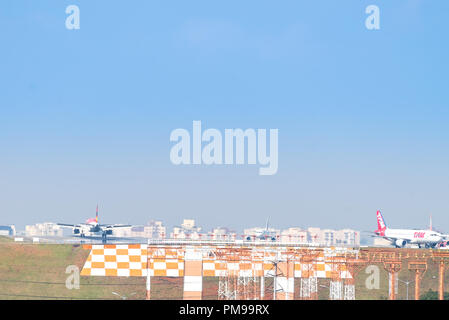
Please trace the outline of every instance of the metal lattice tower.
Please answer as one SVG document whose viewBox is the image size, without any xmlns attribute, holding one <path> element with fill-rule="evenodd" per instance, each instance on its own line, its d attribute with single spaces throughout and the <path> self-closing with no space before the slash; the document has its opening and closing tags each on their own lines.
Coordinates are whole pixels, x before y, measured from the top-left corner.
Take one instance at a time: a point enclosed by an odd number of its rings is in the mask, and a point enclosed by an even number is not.
<svg viewBox="0 0 449 320">
<path fill-rule="evenodd" d="M 311 293 L 310 278 L 301 278 L 300 281 L 300 297 L 303 298 L 309 298 L 311 297 Z"/>
<path fill-rule="evenodd" d="M 346 284 L 344 287 L 344 300 L 355 300 L 355 285 L 351 284 Z"/>
<path fill-rule="evenodd" d="M 361 269 L 367 265 L 367 261 L 358 257 L 358 251 L 355 256 L 350 256 L 345 259 L 345 264 L 344 264 L 346 269 L 349 273 L 350 278 L 345 280 L 344 285 L 344 300 L 355 300 L 356 296 L 355 295 L 355 280 L 357 275 Z"/>
<path fill-rule="evenodd" d="M 256 277 L 248 276 L 239 276 L 237 280 L 237 286 L 238 284 L 236 295 L 237 295 L 237 299 L 246 300 L 256 300 L 257 298 L 257 286 L 259 282 L 257 278 Z"/>
<path fill-rule="evenodd" d="M 314 297 L 317 293 L 317 278 L 315 277 L 311 277 L 307 278 L 301 278 L 300 283 L 300 297 L 304 299 L 310 299 Z"/>
<path fill-rule="evenodd" d="M 343 295 L 341 294 L 343 293 L 342 290 L 343 289 L 342 282 L 340 281 L 331 281 L 330 284 L 330 300 L 342 300 Z"/>
<path fill-rule="evenodd" d="M 309 278 L 309 282 L 311 295 L 312 298 L 317 296 L 318 290 L 318 284 L 317 277 L 315 276 Z"/>
<path fill-rule="evenodd" d="M 342 270 L 342 257 L 337 254 L 335 254 L 330 258 L 331 268 L 331 279 L 329 289 L 329 299 L 332 300 L 342 300 L 343 298 L 343 293 Z"/>
<path fill-rule="evenodd" d="M 237 298 L 237 292 L 234 287 L 233 285 L 233 281 L 231 281 L 230 277 L 226 276 L 221 276 L 223 277 L 219 277 L 218 296 L 218 300 L 236 300 Z"/>
<path fill-rule="evenodd" d="M 318 286 L 316 273 L 315 268 L 316 264 L 316 260 L 319 253 L 312 250 L 301 250 L 299 260 L 303 269 L 302 276 L 300 282 L 300 299 L 317 299 L 318 293 Z"/>
</svg>

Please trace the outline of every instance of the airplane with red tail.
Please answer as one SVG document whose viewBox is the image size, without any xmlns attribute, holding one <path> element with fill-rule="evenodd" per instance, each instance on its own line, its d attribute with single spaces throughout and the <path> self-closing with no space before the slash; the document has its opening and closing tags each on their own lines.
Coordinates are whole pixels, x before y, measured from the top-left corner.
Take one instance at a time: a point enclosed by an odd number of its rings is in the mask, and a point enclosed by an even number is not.
<svg viewBox="0 0 449 320">
<path fill-rule="evenodd" d="M 419 248 L 424 247 L 429 248 L 433 248 L 438 247 L 447 240 L 447 235 L 443 235 L 443 234 L 434 230 L 430 226 L 430 229 L 396 229 L 388 228 L 383 217 L 379 209 L 376 214 L 377 216 L 377 230 L 374 231 L 375 236 L 381 237 L 390 241 L 396 248 L 400 248 L 404 247 L 408 244 L 413 244 L 418 245 Z"/>
<path fill-rule="evenodd" d="M 115 224 L 99 224 L 98 205 L 97 205 L 95 218 L 91 218 L 87 219 L 85 223 L 77 224 L 66 224 L 58 223 L 57 225 L 63 227 L 72 228 L 74 237 L 75 235 L 81 238 L 96 239 L 101 238 L 102 242 L 105 243 L 107 242 L 107 236 L 113 234 L 113 230 L 116 228 L 131 227 L 131 225 Z"/>
</svg>

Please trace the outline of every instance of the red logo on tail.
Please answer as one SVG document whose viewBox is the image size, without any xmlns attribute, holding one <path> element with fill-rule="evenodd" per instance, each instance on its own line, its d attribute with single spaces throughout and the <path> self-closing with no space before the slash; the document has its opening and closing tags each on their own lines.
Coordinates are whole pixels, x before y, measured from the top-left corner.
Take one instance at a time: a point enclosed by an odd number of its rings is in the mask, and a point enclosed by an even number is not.
<svg viewBox="0 0 449 320">
<path fill-rule="evenodd" d="M 386 225 L 382 216 L 381 212 L 378 209 L 377 214 L 377 221 L 378 229 L 374 232 L 382 236 L 384 236 L 385 235 Z"/>
</svg>

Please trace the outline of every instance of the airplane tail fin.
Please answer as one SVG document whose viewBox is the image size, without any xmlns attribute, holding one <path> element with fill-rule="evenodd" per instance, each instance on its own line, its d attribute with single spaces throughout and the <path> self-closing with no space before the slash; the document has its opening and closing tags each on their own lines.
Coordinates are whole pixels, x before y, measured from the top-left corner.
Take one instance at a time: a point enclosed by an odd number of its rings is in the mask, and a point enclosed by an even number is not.
<svg viewBox="0 0 449 320">
<path fill-rule="evenodd" d="M 266 226 L 265 230 L 268 231 L 269 225 L 269 216 L 266 221 Z"/>
<path fill-rule="evenodd" d="M 96 221 L 98 224 L 98 205 L 97 203 L 96 212 Z"/>
<path fill-rule="evenodd" d="M 387 228 L 385 222 L 381 213 L 379 209 L 377 212 L 377 225 L 378 229 L 374 232 L 377 233 L 379 235 L 383 236 L 385 235 L 385 231 Z"/>
</svg>

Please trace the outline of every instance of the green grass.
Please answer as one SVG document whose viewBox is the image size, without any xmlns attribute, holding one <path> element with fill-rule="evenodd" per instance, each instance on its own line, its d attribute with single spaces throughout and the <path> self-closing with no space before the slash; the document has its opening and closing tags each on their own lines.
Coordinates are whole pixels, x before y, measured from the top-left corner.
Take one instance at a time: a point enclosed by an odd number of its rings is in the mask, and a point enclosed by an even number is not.
<svg viewBox="0 0 449 320">
<path fill-rule="evenodd" d="M 365 269 L 363 269 L 356 275 L 356 295 L 357 299 L 371 300 L 388 299 L 389 293 L 388 273 L 384 268 L 382 264 L 377 264 L 380 272 L 380 287 L 378 290 L 374 289 L 370 290 L 367 289 L 365 283 L 369 275 L 365 273 Z M 398 281 L 398 286 L 397 299 L 402 300 L 407 299 L 407 286 L 404 282 L 410 281 L 408 288 L 408 300 L 414 300 L 415 296 L 415 272 L 408 270 L 408 261 L 404 260 L 402 264 L 402 268 L 398 274 L 398 278 L 403 281 Z M 427 271 L 424 273 L 420 282 L 420 293 L 422 294 L 430 290 L 438 291 L 438 265 L 429 259 Z M 449 283 L 447 275 L 444 278 L 446 291 L 449 289 Z"/>
<path fill-rule="evenodd" d="M 4 236 L 0 236 L 0 243 L 11 242 L 13 242 L 13 239 L 9 237 Z"/>
<path fill-rule="evenodd" d="M 115 278 L 97 277 L 80 277 L 80 289 L 67 289 L 65 283 L 70 274 L 66 274 L 66 268 L 71 265 L 75 265 L 81 270 L 89 252 L 80 246 L 47 244 L 31 244 L 1 243 L 0 248 L 0 299 L 120 299 L 110 292 L 116 292 L 124 296 L 137 292 L 131 298 L 145 298 L 145 279 L 139 278 L 129 278 L 119 277 Z"/>
</svg>

